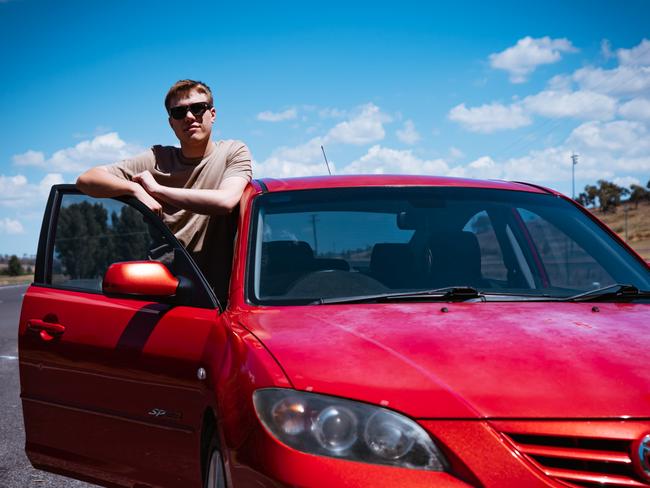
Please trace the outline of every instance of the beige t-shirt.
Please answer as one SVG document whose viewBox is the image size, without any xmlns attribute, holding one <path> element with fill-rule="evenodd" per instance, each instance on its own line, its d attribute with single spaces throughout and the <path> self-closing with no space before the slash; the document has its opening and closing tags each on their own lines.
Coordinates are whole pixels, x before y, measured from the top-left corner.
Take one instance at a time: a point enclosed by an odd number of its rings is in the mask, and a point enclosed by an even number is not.
<svg viewBox="0 0 650 488">
<path fill-rule="evenodd" d="M 182 155 L 180 148 L 169 146 L 153 146 L 150 150 L 135 157 L 107 166 L 108 171 L 113 175 L 129 180 L 142 171 L 149 170 L 159 184 L 170 187 L 193 189 L 217 189 L 224 179 L 235 176 L 242 177 L 249 181 L 252 175 L 250 151 L 243 142 L 236 140 L 222 140 L 212 144 L 211 150 L 204 158 L 188 159 Z M 219 296 L 216 284 L 224 274 L 228 275 L 230 270 L 222 269 L 228 265 L 225 258 L 229 255 L 232 260 L 232 238 L 236 224 L 231 215 L 202 215 L 167 204 L 163 204 L 163 220 L 183 245 L 190 251 Z"/>
</svg>

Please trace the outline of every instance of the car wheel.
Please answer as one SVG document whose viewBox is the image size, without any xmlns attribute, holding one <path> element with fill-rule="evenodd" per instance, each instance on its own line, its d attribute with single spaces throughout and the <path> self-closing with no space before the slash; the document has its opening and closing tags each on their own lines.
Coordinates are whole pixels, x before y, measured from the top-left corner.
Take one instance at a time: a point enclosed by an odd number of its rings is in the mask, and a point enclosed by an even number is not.
<svg viewBox="0 0 650 488">
<path fill-rule="evenodd" d="M 206 467 L 205 488 L 226 488 L 224 468 L 220 451 L 216 447 L 212 447 L 209 456 L 209 461 Z"/>
</svg>

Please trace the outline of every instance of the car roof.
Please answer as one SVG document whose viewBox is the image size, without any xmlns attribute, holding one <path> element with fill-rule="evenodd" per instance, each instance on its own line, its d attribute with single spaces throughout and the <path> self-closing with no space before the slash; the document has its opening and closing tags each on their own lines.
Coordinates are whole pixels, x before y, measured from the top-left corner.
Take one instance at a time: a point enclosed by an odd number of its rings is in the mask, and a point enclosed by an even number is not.
<svg viewBox="0 0 650 488">
<path fill-rule="evenodd" d="M 441 187 L 452 187 L 483 188 L 530 192 L 535 193 L 557 193 L 546 188 L 526 183 L 497 180 L 482 180 L 463 178 L 420 175 L 385 175 L 365 175 L 321 176 L 290 178 L 265 178 L 253 180 L 262 191 L 267 192 L 332 188 L 361 187 L 408 186 L 419 187 L 426 186 Z"/>
</svg>

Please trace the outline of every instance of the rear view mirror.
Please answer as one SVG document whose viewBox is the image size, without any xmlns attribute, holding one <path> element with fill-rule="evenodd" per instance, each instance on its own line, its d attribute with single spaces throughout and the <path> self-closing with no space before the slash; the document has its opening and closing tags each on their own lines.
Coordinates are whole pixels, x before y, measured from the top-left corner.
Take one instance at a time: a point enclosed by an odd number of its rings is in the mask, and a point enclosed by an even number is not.
<svg viewBox="0 0 650 488">
<path fill-rule="evenodd" d="M 102 292 L 110 294 L 168 297 L 175 295 L 179 285 L 179 280 L 173 276 L 167 267 L 158 261 L 134 261 L 132 262 L 121 262 L 112 264 L 105 273 L 102 285 Z"/>
</svg>

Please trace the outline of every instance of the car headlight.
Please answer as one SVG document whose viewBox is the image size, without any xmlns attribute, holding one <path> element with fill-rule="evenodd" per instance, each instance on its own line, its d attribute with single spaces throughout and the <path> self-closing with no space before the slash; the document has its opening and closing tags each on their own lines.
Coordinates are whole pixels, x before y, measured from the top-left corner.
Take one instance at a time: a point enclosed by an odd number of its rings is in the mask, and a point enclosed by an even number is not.
<svg viewBox="0 0 650 488">
<path fill-rule="evenodd" d="M 422 427 L 409 418 L 387 409 L 363 403 L 329 396 L 287 389 L 270 388 L 254 391 L 253 398 L 256 412 L 263 424 L 278 440 L 295 449 L 308 453 L 370 463 L 436 471 L 446 471 L 447 463 L 443 455 Z"/>
</svg>

